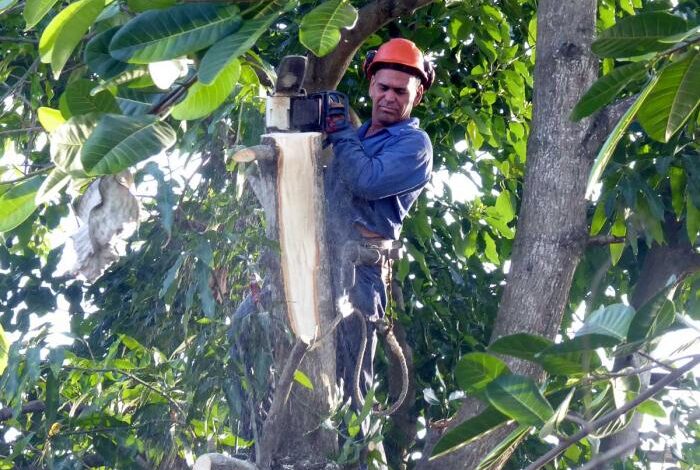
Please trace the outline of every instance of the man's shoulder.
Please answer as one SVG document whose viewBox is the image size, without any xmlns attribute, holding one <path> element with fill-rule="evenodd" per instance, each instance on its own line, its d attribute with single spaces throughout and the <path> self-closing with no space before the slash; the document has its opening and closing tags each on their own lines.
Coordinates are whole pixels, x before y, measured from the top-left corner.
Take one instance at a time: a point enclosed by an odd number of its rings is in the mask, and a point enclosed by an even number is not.
<svg viewBox="0 0 700 470">
<path fill-rule="evenodd" d="M 431 141 L 429 135 L 423 129 L 419 127 L 417 119 L 416 119 L 414 124 L 409 124 L 402 126 L 396 128 L 392 135 L 399 141 L 406 141 L 414 145 L 427 148 L 432 149 Z"/>
</svg>

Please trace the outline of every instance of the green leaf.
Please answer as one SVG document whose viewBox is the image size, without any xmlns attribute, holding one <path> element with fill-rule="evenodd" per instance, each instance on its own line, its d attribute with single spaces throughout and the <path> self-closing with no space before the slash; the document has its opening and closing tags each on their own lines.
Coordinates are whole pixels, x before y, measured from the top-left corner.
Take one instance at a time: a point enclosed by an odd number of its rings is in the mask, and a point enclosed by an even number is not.
<svg viewBox="0 0 700 470">
<path fill-rule="evenodd" d="M 175 262 L 168 270 L 164 279 L 160 290 L 158 294 L 159 298 L 163 298 L 166 305 L 171 305 L 175 291 L 177 286 L 174 282 L 178 275 L 179 271 L 183 264 L 187 256 L 180 254 Z"/>
<path fill-rule="evenodd" d="M 109 52 L 109 45 L 113 37 L 121 28 L 117 26 L 109 29 L 95 36 L 87 43 L 84 53 L 84 62 L 92 72 L 98 75 L 101 79 L 106 80 L 116 76 L 125 71 L 129 65 L 112 57 Z"/>
<path fill-rule="evenodd" d="M 611 347 L 619 344 L 625 340 L 635 314 L 634 308 L 623 304 L 613 304 L 606 307 L 601 307 L 590 314 L 586 319 L 582 327 L 576 334 L 574 338 L 553 346 L 552 351 L 563 352 L 591 350 L 601 347 Z"/>
<path fill-rule="evenodd" d="M 59 127 L 66 121 L 62 114 L 60 110 L 55 109 L 47 107 L 39 107 L 37 110 L 38 119 L 40 123 L 45 130 L 50 133 L 54 131 Z"/>
<path fill-rule="evenodd" d="M 617 211 L 615 220 L 611 228 L 611 235 L 615 237 L 624 237 L 627 231 L 627 227 L 625 221 L 624 211 L 620 207 Z M 614 267 L 621 257 L 625 247 L 625 243 L 611 243 L 609 247 L 611 255 L 611 262 Z"/>
<path fill-rule="evenodd" d="M 698 237 L 700 230 L 700 209 L 695 206 L 692 201 L 690 197 L 687 197 L 687 202 L 686 225 L 688 237 L 692 245 L 694 245 Z"/>
<path fill-rule="evenodd" d="M 83 146 L 81 160 L 86 171 L 92 175 L 115 174 L 170 147 L 175 143 L 176 135 L 172 128 L 165 123 L 161 122 L 154 116 L 140 116 L 134 117 L 128 116 L 106 115 L 99 122 L 97 126 Z"/>
<path fill-rule="evenodd" d="M 334 50 L 341 38 L 341 29 L 345 28 L 350 29 L 354 27 L 358 17 L 357 10 L 345 0 L 331 0 L 322 3 L 305 15 L 301 22 L 299 32 L 299 40 L 305 47 L 313 52 L 317 57 L 322 57 Z"/>
<path fill-rule="evenodd" d="M 206 85 L 199 82 L 195 83 L 189 90 L 184 100 L 173 107 L 171 115 L 176 119 L 181 120 L 192 120 L 201 118 L 206 116 L 219 107 L 228 97 L 237 83 L 240 75 L 241 68 L 239 60 L 234 60 L 227 65 L 216 77 L 210 85 Z"/>
<path fill-rule="evenodd" d="M 27 219 L 36 210 L 35 196 L 44 179 L 43 175 L 37 175 L 15 184 L 7 191 L 0 195 L 0 233 L 14 229 Z"/>
<path fill-rule="evenodd" d="M 554 411 L 549 403 L 544 397 L 532 379 L 524 376 L 507 374 L 500 376 L 486 387 L 486 395 L 490 403 L 502 413 L 507 415 L 524 425 L 540 426 L 553 415 Z"/>
<path fill-rule="evenodd" d="M 513 454 L 514 449 L 529 435 L 531 428 L 530 426 L 520 425 L 495 447 L 484 457 L 476 468 L 476 470 L 497 470 L 503 468 L 504 456 L 509 457 Z"/>
<path fill-rule="evenodd" d="M 598 203 L 594 212 L 591 224 L 590 235 L 593 236 L 597 235 L 605 224 L 607 219 L 604 202 L 601 197 Z"/>
<path fill-rule="evenodd" d="M 0 327 L 0 377 L 7 366 L 8 362 L 9 353 L 9 349 L 10 343 L 1 324 Z"/>
<path fill-rule="evenodd" d="M 656 401 L 652 399 L 649 399 L 640 404 L 636 409 L 637 412 L 648 415 L 653 417 L 662 418 L 666 418 L 667 416 L 666 412 L 662 406 Z"/>
<path fill-rule="evenodd" d="M 507 355 L 531 361 L 535 360 L 535 356 L 549 347 L 554 343 L 550 340 L 540 336 L 523 333 L 516 334 L 502 337 L 493 342 L 488 348 L 490 352 Z"/>
<path fill-rule="evenodd" d="M 131 63 L 144 64 L 172 59 L 206 48 L 239 28 L 241 21 L 238 8 L 234 6 L 220 7 L 209 4 L 184 4 L 161 10 L 150 10 L 140 14 L 123 26 L 113 37 L 109 46 L 110 54 L 116 59 Z"/>
<path fill-rule="evenodd" d="M 644 62 L 636 62 L 616 68 L 610 73 L 598 79 L 578 102 L 572 111 L 570 119 L 576 121 L 592 114 L 606 105 L 629 83 L 643 78 L 646 74 L 646 67 Z"/>
<path fill-rule="evenodd" d="M 681 168 L 675 167 L 670 167 L 669 176 L 672 198 L 672 204 L 677 220 L 680 220 L 682 215 L 684 204 L 684 191 L 686 184 L 686 177 L 685 173 Z"/>
<path fill-rule="evenodd" d="M 221 73 L 231 62 L 235 60 L 252 47 L 261 35 L 268 30 L 270 26 L 277 18 L 279 14 L 276 13 L 260 19 L 253 19 L 245 21 L 238 31 L 220 40 L 207 51 L 201 62 L 198 73 L 199 80 L 204 84 L 209 84 L 213 83 L 219 73 Z"/>
<path fill-rule="evenodd" d="M 475 352 L 464 355 L 457 364 L 454 372 L 457 383 L 461 389 L 470 393 L 478 392 L 483 389 L 492 381 L 501 375 L 509 372 L 508 368 L 504 362 L 492 355 L 479 352 Z"/>
<path fill-rule="evenodd" d="M 678 281 L 675 275 L 669 277 L 664 287 L 638 308 L 638 310 L 631 323 L 627 335 L 627 342 L 633 342 L 645 339 L 653 333 L 656 321 L 665 304 L 670 301 L 668 299 L 669 294 L 675 287 Z"/>
<path fill-rule="evenodd" d="M 509 418 L 490 405 L 480 414 L 472 418 L 465 421 L 454 428 L 446 432 L 437 443 L 433 449 L 430 459 L 434 459 L 461 448 L 488 433 L 496 429 L 507 422 Z"/>
<path fill-rule="evenodd" d="M 127 0 L 127 4 L 130 10 L 136 12 L 141 12 L 153 9 L 160 9 L 169 7 L 173 6 L 176 2 L 176 0 Z"/>
<path fill-rule="evenodd" d="M 135 116 L 146 114 L 163 98 L 164 94 L 162 93 L 150 93 L 128 88 L 120 88 L 116 97 L 116 100 L 121 110 L 124 115 Z"/>
<path fill-rule="evenodd" d="M 69 84 L 66 88 L 59 101 L 59 107 L 64 117 L 68 118 L 72 116 L 81 115 L 92 113 L 119 113 L 120 111 L 113 95 L 108 90 L 103 90 L 93 95 L 90 93 L 98 84 L 86 79 L 79 79 Z"/>
<path fill-rule="evenodd" d="M 667 49 L 670 45 L 660 41 L 669 36 L 684 32 L 688 29 L 686 21 L 682 18 L 665 12 L 650 12 L 622 18 L 612 27 L 602 32 L 592 46 L 592 51 L 600 57 L 611 57 L 616 58 L 633 57 Z"/>
<path fill-rule="evenodd" d="M 72 118 L 58 128 L 49 137 L 51 159 L 62 172 L 77 178 L 83 178 L 87 176 L 81 162 L 80 153 L 84 144 L 97 124 L 97 115 L 79 115 Z"/>
<path fill-rule="evenodd" d="M 58 0 L 26 0 L 25 6 L 23 11 L 23 15 L 26 22 L 26 29 L 29 29 L 35 26 L 51 9 Z"/>
<path fill-rule="evenodd" d="M 487 259 L 491 262 L 497 265 L 500 263 L 496 246 L 495 242 L 491 236 L 486 232 L 482 230 L 481 234 L 485 244 L 485 250 L 484 252 Z"/>
<path fill-rule="evenodd" d="M 572 388 L 557 408 L 557 409 L 550 419 L 543 425 L 538 434 L 541 440 L 542 439 L 557 432 L 560 424 L 566 416 L 569 410 L 571 400 L 575 392 L 575 388 Z"/>
<path fill-rule="evenodd" d="M 610 134 L 601 148 L 593 164 L 588 180 L 586 192 L 587 197 L 590 195 L 602 174 L 620 140 L 625 134 L 628 127 L 648 95 L 654 87 L 658 79 L 658 76 L 653 76 L 634 102 L 623 115 L 618 123 Z"/>
<path fill-rule="evenodd" d="M 515 209 L 514 198 L 510 191 L 506 190 L 502 190 L 498 196 L 496 201 L 495 206 L 501 216 L 502 220 L 507 223 L 512 221 L 516 216 Z"/>
<path fill-rule="evenodd" d="M 43 32 L 39 42 L 40 59 L 44 63 L 50 63 L 55 80 L 59 78 L 61 71 L 71 55 L 73 51 L 104 7 L 104 0 L 80 0 L 69 5 L 56 16 L 52 20 Z"/>
<path fill-rule="evenodd" d="M 44 180 L 35 197 L 35 204 L 38 205 L 48 202 L 68 184 L 71 177 L 60 168 L 56 167 L 49 174 L 45 180 Z"/>
<path fill-rule="evenodd" d="M 683 124 L 691 115 L 700 102 L 700 53 L 694 51 L 682 60 L 673 63 L 663 69 L 660 73 L 658 82 L 646 99 L 638 114 L 638 118 L 640 123 L 650 137 L 661 142 L 667 142 L 670 137 L 677 132 Z"/>
<path fill-rule="evenodd" d="M 306 388 L 310 390 L 314 389 L 313 385 L 310 379 L 306 374 L 301 371 L 297 369 L 294 373 L 294 380 L 301 385 Z"/>
<path fill-rule="evenodd" d="M 577 376 L 589 373 L 592 370 L 599 368 L 602 364 L 598 355 L 594 352 L 562 352 L 554 350 L 554 346 L 546 350 L 536 356 L 536 360 L 546 372 L 552 375 L 567 376 Z"/>
</svg>

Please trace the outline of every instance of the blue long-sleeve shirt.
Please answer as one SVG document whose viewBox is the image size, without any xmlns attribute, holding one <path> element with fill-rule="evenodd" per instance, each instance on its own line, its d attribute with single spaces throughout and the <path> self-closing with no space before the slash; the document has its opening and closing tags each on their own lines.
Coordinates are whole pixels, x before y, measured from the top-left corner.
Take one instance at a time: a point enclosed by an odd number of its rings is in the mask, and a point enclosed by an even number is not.
<svg viewBox="0 0 700 470">
<path fill-rule="evenodd" d="M 432 168 L 432 146 L 428 135 L 420 128 L 418 119 L 412 118 L 385 128 L 369 137 L 365 135 L 372 121 L 366 122 L 357 130 L 350 128 L 330 134 L 328 138 L 333 145 L 334 157 L 326 172 L 326 191 L 332 203 L 341 204 L 333 210 L 344 221 L 337 224 L 347 233 L 352 230 L 352 225 L 356 223 L 389 239 L 398 239 L 404 218 L 429 179 Z"/>
</svg>

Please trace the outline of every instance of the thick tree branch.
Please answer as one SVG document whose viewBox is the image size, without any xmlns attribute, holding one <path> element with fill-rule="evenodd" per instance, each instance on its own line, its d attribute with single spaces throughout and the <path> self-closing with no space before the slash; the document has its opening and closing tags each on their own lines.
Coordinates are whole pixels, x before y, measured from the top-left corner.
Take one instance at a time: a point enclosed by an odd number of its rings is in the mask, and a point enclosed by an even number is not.
<svg viewBox="0 0 700 470">
<path fill-rule="evenodd" d="M 260 453 L 261 459 L 258 463 L 259 467 L 264 470 L 269 468 L 274 454 L 279 444 L 282 434 L 279 428 L 279 421 L 293 385 L 295 372 L 298 368 L 308 349 L 307 345 L 300 340 L 297 340 L 289 355 L 277 385 L 270 410 L 263 426 L 261 448 Z"/>
<path fill-rule="evenodd" d="M 634 400 L 628 402 L 621 406 L 616 410 L 607 414 L 600 418 L 591 422 L 580 431 L 564 441 L 531 464 L 525 470 L 538 470 L 555 458 L 569 447 L 587 436 L 592 430 L 597 429 L 615 420 L 624 414 L 630 411 L 665 388 L 669 384 L 673 382 L 691 370 L 700 363 L 700 355 L 696 355 L 686 364 L 670 373 L 660 380 L 653 386 L 640 393 Z"/>
<path fill-rule="evenodd" d="M 434 0 L 376 0 L 360 8 L 359 13 L 360 20 L 351 30 L 342 30 L 341 39 L 336 49 L 322 58 L 311 56 L 309 62 L 305 82 L 305 88 L 311 92 L 327 89 L 335 89 L 360 46 L 369 36 L 377 31 L 383 26 L 400 17 L 411 14 L 416 10 L 430 4 Z"/>
</svg>

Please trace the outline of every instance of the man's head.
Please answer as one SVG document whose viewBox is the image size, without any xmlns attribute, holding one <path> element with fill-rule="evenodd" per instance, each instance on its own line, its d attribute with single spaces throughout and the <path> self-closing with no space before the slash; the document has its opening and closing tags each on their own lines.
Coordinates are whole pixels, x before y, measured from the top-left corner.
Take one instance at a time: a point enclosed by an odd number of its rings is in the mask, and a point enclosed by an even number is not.
<svg viewBox="0 0 700 470">
<path fill-rule="evenodd" d="M 409 40 L 397 38 L 389 41 L 381 46 L 378 51 L 368 54 L 364 67 L 366 75 L 370 78 L 369 94 L 373 101 L 372 120 L 374 125 L 387 126 L 406 119 L 410 116 L 413 107 L 421 101 L 424 91 L 432 84 L 434 73 L 431 65 L 424 57 L 421 51 Z"/>
<path fill-rule="evenodd" d="M 422 99 L 424 88 L 419 78 L 404 72 L 388 68 L 382 68 L 374 73 L 370 80 L 369 94 L 373 102 L 372 111 L 372 122 L 376 125 L 385 127 L 409 118 L 412 110 Z"/>
</svg>

